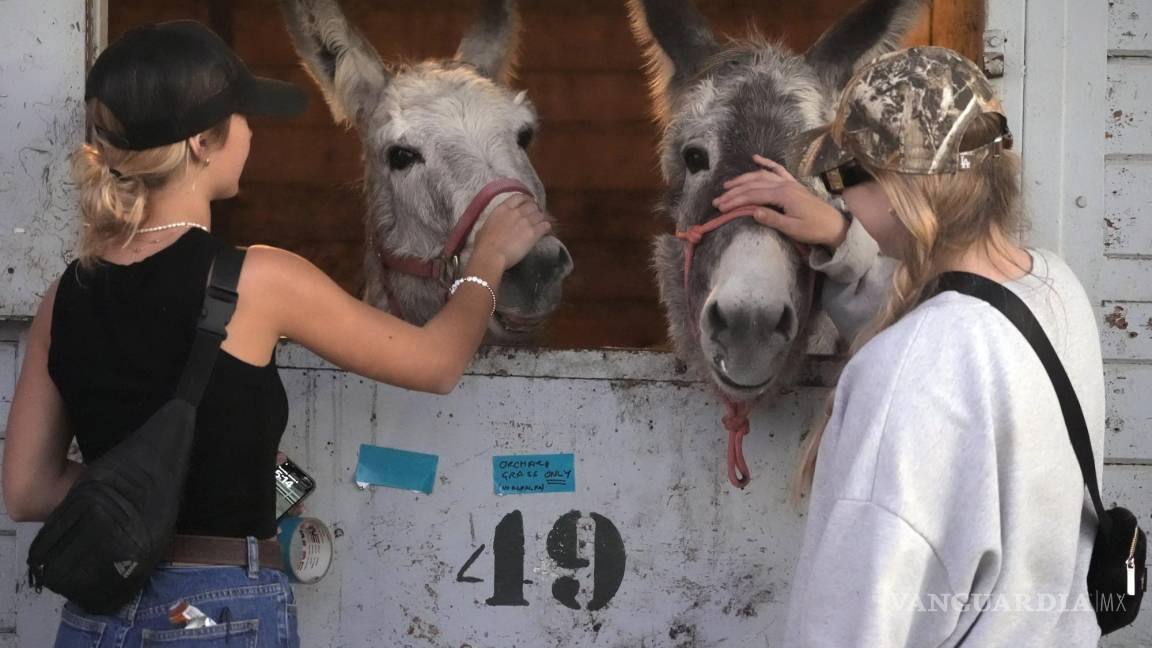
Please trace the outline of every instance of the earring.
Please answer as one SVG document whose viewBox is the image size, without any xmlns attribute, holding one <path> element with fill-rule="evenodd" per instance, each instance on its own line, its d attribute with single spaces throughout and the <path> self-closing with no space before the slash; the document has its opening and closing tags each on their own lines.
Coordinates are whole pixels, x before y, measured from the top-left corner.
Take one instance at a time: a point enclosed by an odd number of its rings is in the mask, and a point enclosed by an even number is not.
<svg viewBox="0 0 1152 648">
<path fill-rule="evenodd" d="M 211 159 L 212 158 L 208 157 L 205 159 L 204 166 L 206 167 L 210 165 Z"/>
</svg>

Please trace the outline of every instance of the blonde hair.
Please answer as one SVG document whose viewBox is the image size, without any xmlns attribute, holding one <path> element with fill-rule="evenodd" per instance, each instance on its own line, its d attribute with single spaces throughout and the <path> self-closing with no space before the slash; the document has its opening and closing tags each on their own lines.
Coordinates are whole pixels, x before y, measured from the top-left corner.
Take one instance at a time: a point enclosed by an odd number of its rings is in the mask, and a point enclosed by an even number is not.
<svg viewBox="0 0 1152 648">
<path fill-rule="evenodd" d="M 849 356 L 853 355 L 871 339 L 915 308 L 923 297 L 935 289 L 935 279 L 944 260 L 974 248 L 1007 257 L 1010 239 L 1023 233 L 1029 227 L 1019 207 L 1019 157 L 1010 150 L 988 158 L 974 168 L 951 175 L 917 175 L 867 168 L 887 195 L 895 215 L 907 231 L 904 248 L 900 252 L 901 261 L 894 272 L 889 298 L 877 315 L 850 344 Z M 791 498 L 794 505 L 798 505 L 811 489 L 820 442 L 832 414 L 835 392 L 833 388 L 827 396 L 822 415 L 817 417 L 802 445 L 800 462 L 793 479 Z M 984 114 L 971 125 L 965 135 L 960 150 L 970 150 L 988 142 L 1000 134 L 1002 119 L 995 114 Z"/>
<path fill-rule="evenodd" d="M 126 246 L 145 219 L 149 192 L 164 185 L 178 173 L 186 171 L 193 154 L 187 140 L 139 151 L 118 148 L 109 141 L 106 133 L 123 137 L 124 129 L 108 107 L 95 98 L 87 104 L 87 119 L 92 128 L 91 141 L 80 146 L 72 157 L 72 173 L 78 188 L 83 225 L 77 256 L 82 267 L 91 267 L 110 244 L 120 241 Z M 204 132 L 211 141 L 221 144 L 227 140 L 230 124 L 230 117 Z M 113 173 L 114 168 L 121 176 Z"/>
</svg>

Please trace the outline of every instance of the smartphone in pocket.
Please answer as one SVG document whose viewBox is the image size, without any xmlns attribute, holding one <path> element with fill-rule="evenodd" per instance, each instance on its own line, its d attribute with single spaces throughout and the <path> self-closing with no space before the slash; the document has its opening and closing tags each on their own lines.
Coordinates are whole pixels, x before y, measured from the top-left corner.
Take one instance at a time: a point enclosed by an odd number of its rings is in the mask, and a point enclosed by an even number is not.
<svg viewBox="0 0 1152 648">
<path fill-rule="evenodd" d="M 276 506 L 276 514 L 277 522 L 281 520 L 291 508 L 300 502 L 315 489 L 315 483 L 313 479 L 293 462 L 286 458 L 284 462 L 276 467 L 275 478 L 277 491 Z"/>
</svg>

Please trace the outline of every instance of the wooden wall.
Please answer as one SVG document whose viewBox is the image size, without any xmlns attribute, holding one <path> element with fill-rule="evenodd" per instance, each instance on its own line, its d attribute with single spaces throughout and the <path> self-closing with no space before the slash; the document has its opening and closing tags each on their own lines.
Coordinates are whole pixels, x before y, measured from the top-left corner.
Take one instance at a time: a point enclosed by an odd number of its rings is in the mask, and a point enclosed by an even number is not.
<svg viewBox="0 0 1152 648">
<path fill-rule="evenodd" d="M 541 336 L 541 345 L 559 347 L 662 347 L 665 343 L 664 324 L 648 262 L 651 236 L 668 227 L 651 212 L 662 188 L 657 163 L 657 130 L 651 120 L 641 57 L 629 30 L 623 0 L 523 0 L 524 28 L 518 86 L 528 89 L 543 124 L 530 155 L 548 190 L 549 208 L 560 223 L 558 231 L 574 257 L 576 269 L 566 285 L 566 301 Z M 288 248 L 314 261 L 350 292 L 358 293 L 362 279 L 362 203 L 359 195 L 360 149 L 357 135 L 337 129 L 311 80 L 300 69 L 273 0 L 171 0 L 161 3 L 138 0 L 112 0 L 109 14 L 110 38 L 141 22 L 189 17 L 208 23 L 228 40 L 257 74 L 296 81 L 312 92 L 312 104 L 305 117 L 289 122 L 253 120 L 254 144 L 239 197 L 218 206 L 215 229 L 239 244 L 266 243 Z M 451 56 L 475 10 L 476 0 L 344 0 L 346 11 L 387 59 Z M 746 33 L 750 24 L 798 49 L 806 47 L 851 6 L 855 0 L 813 0 L 784 3 L 743 0 L 700 0 L 701 8 L 719 31 L 734 36 Z M 983 30 L 983 0 L 937 0 L 908 42 L 947 44 L 975 57 L 980 50 Z"/>
</svg>

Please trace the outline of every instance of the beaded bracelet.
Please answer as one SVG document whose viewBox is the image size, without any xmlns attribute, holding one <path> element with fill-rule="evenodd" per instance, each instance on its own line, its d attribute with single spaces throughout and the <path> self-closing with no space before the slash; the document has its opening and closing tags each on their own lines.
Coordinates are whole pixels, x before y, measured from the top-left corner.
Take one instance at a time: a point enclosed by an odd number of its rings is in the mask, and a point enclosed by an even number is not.
<svg viewBox="0 0 1152 648">
<path fill-rule="evenodd" d="M 487 281 L 479 277 L 470 275 L 461 278 L 454 281 L 449 290 L 449 294 L 453 295 L 462 284 L 467 283 L 475 283 L 487 289 L 492 299 L 492 308 L 490 317 L 495 314 L 497 300 L 495 293 Z"/>
</svg>

